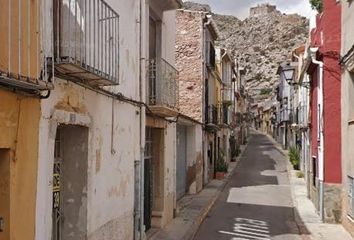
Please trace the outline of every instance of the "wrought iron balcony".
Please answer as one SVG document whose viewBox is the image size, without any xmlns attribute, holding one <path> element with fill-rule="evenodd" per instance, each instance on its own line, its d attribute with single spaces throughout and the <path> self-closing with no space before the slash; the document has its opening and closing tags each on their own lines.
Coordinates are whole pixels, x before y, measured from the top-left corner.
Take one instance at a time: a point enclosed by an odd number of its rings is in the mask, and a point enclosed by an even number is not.
<svg viewBox="0 0 354 240">
<path fill-rule="evenodd" d="M 284 108 L 280 110 L 280 122 L 286 122 L 290 121 L 290 115 L 289 117 L 290 113 L 289 110 L 285 108 Z"/>
<path fill-rule="evenodd" d="M 220 121 L 221 119 L 221 124 L 225 125 L 229 125 L 230 124 L 229 117 L 229 106 L 227 105 L 222 105 L 221 109 L 220 107 L 221 118 Z"/>
<path fill-rule="evenodd" d="M 159 110 L 155 107 L 158 107 L 159 107 L 161 111 L 165 111 L 165 115 L 175 114 L 171 112 L 169 114 L 166 110 L 171 110 L 174 112 L 177 107 L 178 97 L 178 86 L 177 79 L 178 73 L 176 69 L 170 64 L 166 60 L 162 59 L 149 59 L 149 67 L 148 98 L 148 104 L 151 106 L 155 106 L 154 109 Z"/>
<path fill-rule="evenodd" d="M 31 1 L 2 1 L 0 12 L 1 20 L 0 30 L 1 34 L 0 54 L 1 58 L 0 69 L 0 85 L 7 88 L 19 90 L 18 92 L 24 92 L 38 95 L 41 91 L 53 89 L 53 86 L 49 80 L 53 74 L 51 70 L 46 68 L 47 64 L 44 64 L 51 55 L 47 55 L 48 51 L 45 51 L 43 41 L 40 37 L 43 27 L 43 15 L 39 13 L 41 3 L 37 0 Z"/>
<path fill-rule="evenodd" d="M 217 125 L 218 123 L 218 116 L 219 116 L 218 112 L 218 108 L 214 105 L 210 105 L 207 107 L 206 118 L 206 123 L 209 124 Z"/>
<path fill-rule="evenodd" d="M 232 95 L 232 91 L 233 91 L 231 87 L 232 86 L 223 86 L 225 87 L 221 90 L 222 92 L 222 98 L 223 102 L 233 101 Z"/>
<path fill-rule="evenodd" d="M 54 66 L 57 75 L 62 78 L 94 86 L 114 85 L 118 84 L 119 70 L 119 16 L 104 0 L 53 0 L 54 22 Z"/>
</svg>

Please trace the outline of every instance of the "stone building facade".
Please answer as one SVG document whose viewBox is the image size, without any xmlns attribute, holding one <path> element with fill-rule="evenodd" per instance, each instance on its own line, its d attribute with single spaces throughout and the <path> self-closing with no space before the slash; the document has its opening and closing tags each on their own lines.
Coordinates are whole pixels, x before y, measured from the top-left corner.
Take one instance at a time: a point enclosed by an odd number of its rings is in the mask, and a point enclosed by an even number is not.
<svg viewBox="0 0 354 240">
<path fill-rule="evenodd" d="M 258 17 L 264 15 L 266 15 L 272 12 L 276 11 L 276 7 L 275 5 L 265 4 L 260 4 L 255 7 L 251 7 L 250 10 L 250 17 Z"/>
<path fill-rule="evenodd" d="M 218 123 L 218 114 L 217 105 L 218 97 L 221 93 L 221 89 L 216 87 L 217 82 L 214 42 L 218 35 L 216 25 L 208 13 L 200 11 L 182 10 L 178 10 L 176 14 L 177 27 L 176 50 L 176 65 L 179 72 L 179 108 L 181 115 L 181 119 L 185 118 L 193 121 L 192 128 L 198 129 L 193 131 L 197 133 L 198 139 L 193 139 L 202 145 L 197 147 L 197 155 L 187 159 L 187 166 L 195 164 L 195 172 L 191 171 L 187 172 L 188 178 L 187 186 L 195 186 L 191 183 L 195 180 L 196 186 L 192 191 L 200 191 L 203 185 L 214 177 L 216 160 L 219 153 L 219 147 L 221 143 L 217 133 L 220 129 L 217 127 Z M 183 120 L 181 120 L 179 125 L 183 125 Z"/>
<path fill-rule="evenodd" d="M 0 239 L 53 240 L 61 239 L 88 240 L 119 240 L 146 239 L 146 233 L 150 227 L 163 228 L 174 216 L 176 197 L 175 177 L 177 96 L 175 60 L 175 10 L 183 5 L 180 0 L 133 0 L 41 1 L 28 1 L 7 1 L 0 11 L 1 31 L 4 36 L 0 41 L 0 189 Z"/>
<path fill-rule="evenodd" d="M 342 45 L 341 56 L 343 56 L 340 61 L 343 68 L 341 77 L 342 105 L 342 115 L 341 119 L 342 133 L 342 179 L 343 183 L 342 194 L 342 222 L 344 227 L 354 236 L 354 214 L 353 201 L 354 195 L 353 196 L 354 159 L 354 150 L 352 146 L 354 139 L 354 111 L 353 107 L 354 95 L 354 46 L 353 48 L 354 40 L 354 32 L 351 30 L 354 23 L 354 6 L 352 2 L 341 0 L 342 10 Z"/>
</svg>

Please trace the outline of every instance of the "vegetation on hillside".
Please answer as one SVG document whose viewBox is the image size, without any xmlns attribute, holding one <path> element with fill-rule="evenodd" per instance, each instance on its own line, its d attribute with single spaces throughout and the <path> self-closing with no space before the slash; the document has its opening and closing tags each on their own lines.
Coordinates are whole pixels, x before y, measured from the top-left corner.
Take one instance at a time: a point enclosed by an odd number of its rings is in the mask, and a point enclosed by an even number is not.
<svg viewBox="0 0 354 240">
<path fill-rule="evenodd" d="M 309 0 L 309 1 L 311 5 L 312 9 L 316 10 L 320 13 L 322 12 L 323 8 L 323 1 L 321 0 Z"/>
</svg>

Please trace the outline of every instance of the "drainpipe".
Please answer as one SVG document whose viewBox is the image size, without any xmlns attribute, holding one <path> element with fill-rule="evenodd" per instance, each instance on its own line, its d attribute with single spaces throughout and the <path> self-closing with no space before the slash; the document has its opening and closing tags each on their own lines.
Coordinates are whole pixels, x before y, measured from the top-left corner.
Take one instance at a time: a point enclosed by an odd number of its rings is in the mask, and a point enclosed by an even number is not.
<svg viewBox="0 0 354 240">
<path fill-rule="evenodd" d="M 316 53 L 318 52 L 318 48 L 310 48 L 312 63 L 318 65 L 319 67 L 319 72 L 318 95 L 318 105 L 319 107 L 318 112 L 319 130 L 318 128 L 319 134 L 318 145 L 319 171 L 320 197 L 319 201 L 320 215 L 322 221 L 324 221 L 324 151 L 324 131 L 323 126 L 324 122 L 323 115 L 323 82 L 324 84 L 323 75 L 323 71 L 324 63 L 321 61 L 316 60 Z"/>
<path fill-rule="evenodd" d="M 202 85 L 203 89 L 202 104 L 203 109 L 205 112 L 207 103 L 205 102 L 206 98 L 205 97 L 206 91 L 205 86 L 205 82 L 207 74 L 206 65 L 206 46 L 205 42 L 206 38 L 206 27 L 211 24 L 211 14 L 206 14 L 207 22 L 203 23 L 203 32 L 202 51 L 203 60 L 202 65 L 202 70 L 203 68 L 202 74 L 203 80 L 202 78 L 203 83 Z M 203 156 L 203 162 L 204 167 L 203 182 L 208 179 L 207 178 L 209 169 L 208 168 L 205 159 L 206 156 Z M 208 144 L 205 140 L 206 136 L 205 131 L 202 131 L 202 135 L 203 141 L 202 140 L 203 155 L 205 154 L 205 147 L 209 145 Z M 206 123 L 205 115 L 207 114 L 202 114 L 202 123 Z"/>
<path fill-rule="evenodd" d="M 145 106 L 141 105 L 140 104 L 139 113 L 139 159 L 135 161 L 135 184 L 134 217 L 134 240 L 141 240 L 145 238 L 144 213 L 144 156 L 145 134 Z M 144 75 L 145 63 L 145 55 L 144 53 L 145 49 L 142 45 L 145 41 L 144 42 L 145 26 L 144 27 L 145 19 L 145 0 L 140 0 L 139 9 L 139 17 L 138 21 L 139 27 L 139 97 L 140 102 L 145 102 L 144 99 L 143 89 L 144 89 L 143 83 L 145 74 Z"/>
</svg>

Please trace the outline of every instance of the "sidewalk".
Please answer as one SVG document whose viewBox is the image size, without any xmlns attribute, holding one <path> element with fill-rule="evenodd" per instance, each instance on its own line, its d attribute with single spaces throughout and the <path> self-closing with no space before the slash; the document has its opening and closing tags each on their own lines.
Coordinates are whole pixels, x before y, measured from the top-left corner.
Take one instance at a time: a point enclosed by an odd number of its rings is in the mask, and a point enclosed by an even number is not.
<svg viewBox="0 0 354 240">
<path fill-rule="evenodd" d="M 147 239 L 152 240 L 192 240 L 200 225 L 206 217 L 209 211 L 210 210 L 227 183 L 229 178 L 233 173 L 239 161 L 243 154 L 244 150 L 247 146 L 241 146 L 241 153 L 236 162 L 230 162 L 229 166 L 229 170 L 224 180 L 213 180 L 199 193 L 195 195 L 188 195 L 182 198 L 178 203 L 180 207 L 180 211 L 177 217 L 172 220 L 164 229 L 159 230 L 154 234 Z"/>
<path fill-rule="evenodd" d="M 322 223 L 322 222 L 311 200 L 307 197 L 306 188 L 306 184 L 304 178 L 298 178 L 296 175 L 297 171 L 292 169 L 293 167 L 288 160 L 288 171 L 294 205 L 294 209 L 295 219 L 297 223 L 298 227 L 303 239 L 306 240 L 351 240 L 353 239 L 349 233 L 344 229 L 342 225 L 338 224 L 332 224 Z M 272 141 L 279 150 L 287 157 L 287 151 L 284 151 L 282 148 L 271 136 L 267 135 Z"/>
</svg>

